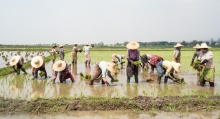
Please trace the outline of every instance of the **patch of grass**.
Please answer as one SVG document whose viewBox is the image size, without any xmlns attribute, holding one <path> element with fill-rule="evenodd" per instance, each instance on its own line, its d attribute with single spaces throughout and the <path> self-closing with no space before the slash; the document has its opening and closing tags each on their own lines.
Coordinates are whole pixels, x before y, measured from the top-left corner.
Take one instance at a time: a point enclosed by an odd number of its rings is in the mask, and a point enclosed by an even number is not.
<svg viewBox="0 0 220 119">
<path fill-rule="evenodd" d="M 8 105 L 4 102 L 0 102 L 0 108 L 3 108 L 7 106 Z"/>
</svg>

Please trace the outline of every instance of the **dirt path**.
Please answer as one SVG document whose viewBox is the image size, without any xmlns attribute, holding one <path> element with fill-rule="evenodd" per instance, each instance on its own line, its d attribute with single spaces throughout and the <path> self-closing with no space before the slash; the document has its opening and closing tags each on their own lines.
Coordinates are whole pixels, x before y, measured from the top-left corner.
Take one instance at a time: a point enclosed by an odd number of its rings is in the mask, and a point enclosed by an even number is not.
<svg viewBox="0 0 220 119">
<path fill-rule="evenodd" d="M 186 96 L 182 97 L 176 96 L 158 98 L 154 98 L 142 96 L 139 96 L 132 99 L 124 98 L 91 98 L 73 99 L 69 98 L 51 99 L 38 99 L 30 101 L 6 99 L 0 98 L 0 114 L 3 115 L 9 114 L 30 113 L 38 114 L 57 113 L 62 113 L 68 111 L 85 111 L 90 110 L 88 111 L 99 110 L 103 111 L 106 110 L 124 110 L 133 109 L 149 111 L 153 110 L 168 111 L 175 111 L 173 112 L 180 111 L 186 112 L 191 111 L 206 111 L 220 109 L 220 96 Z"/>
</svg>

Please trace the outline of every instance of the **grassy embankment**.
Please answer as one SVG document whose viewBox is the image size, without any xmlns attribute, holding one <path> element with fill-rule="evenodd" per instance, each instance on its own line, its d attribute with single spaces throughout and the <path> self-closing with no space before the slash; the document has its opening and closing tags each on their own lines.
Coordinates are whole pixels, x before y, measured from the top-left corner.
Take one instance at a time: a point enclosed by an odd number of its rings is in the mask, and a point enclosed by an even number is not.
<svg viewBox="0 0 220 119">
<path fill-rule="evenodd" d="M 159 97 L 155 98 L 149 97 L 139 96 L 132 99 L 124 98 L 105 98 L 93 97 L 76 99 L 68 98 L 47 99 L 43 99 L 39 98 L 31 101 L 20 100 L 6 99 L 0 98 L 0 113 L 7 114 L 30 113 L 38 114 L 47 113 L 63 113 L 67 111 L 75 111 L 88 110 L 92 111 L 97 110 L 103 111 L 104 110 L 126 110 L 141 111 L 141 110 L 145 111 L 149 111 L 152 115 L 156 115 L 156 111 L 163 111 L 180 112 L 203 111 L 209 111 L 213 110 L 220 109 L 220 96 L 215 96 L 200 95 L 196 96 L 185 96 L 179 97 L 181 96 Z"/>
</svg>

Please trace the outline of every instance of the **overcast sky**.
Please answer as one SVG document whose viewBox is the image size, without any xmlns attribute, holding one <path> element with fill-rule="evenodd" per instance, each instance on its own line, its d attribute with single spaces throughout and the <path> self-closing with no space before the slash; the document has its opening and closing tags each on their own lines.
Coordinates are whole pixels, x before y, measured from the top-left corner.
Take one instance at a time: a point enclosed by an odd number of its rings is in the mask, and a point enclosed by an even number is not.
<svg viewBox="0 0 220 119">
<path fill-rule="evenodd" d="M 142 42 L 157 41 L 174 41 L 178 42 L 183 40 L 188 41 L 195 40 L 205 40 L 213 38 L 216 41 L 220 36 L 220 0 L 0 0 L 0 44 L 21 44 L 56 43 L 71 44 L 75 42 L 79 43 L 83 43 L 87 42 L 96 43 L 103 41 L 105 43 L 112 43 L 128 41 L 138 41 Z"/>
</svg>

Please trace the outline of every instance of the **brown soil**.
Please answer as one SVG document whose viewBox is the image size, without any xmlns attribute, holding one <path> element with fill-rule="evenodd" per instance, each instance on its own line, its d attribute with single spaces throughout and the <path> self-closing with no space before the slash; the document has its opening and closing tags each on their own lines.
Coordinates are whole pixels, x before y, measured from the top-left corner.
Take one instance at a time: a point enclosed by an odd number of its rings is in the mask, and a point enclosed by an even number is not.
<svg viewBox="0 0 220 119">
<path fill-rule="evenodd" d="M 90 111 L 97 110 L 102 110 L 100 111 L 109 110 L 118 110 L 133 109 L 149 111 L 153 109 L 155 110 L 170 111 L 194 111 L 201 110 L 199 111 L 206 110 L 204 111 L 211 110 L 220 109 L 220 96 L 207 96 L 209 97 L 201 96 L 191 96 L 177 97 L 179 96 L 169 97 L 156 98 L 141 96 L 139 96 L 132 99 L 122 98 L 91 98 L 73 99 L 69 98 L 51 99 L 38 99 L 31 101 L 20 100 L 6 99 L 0 98 L 0 115 L 8 114 L 31 113 L 37 114 L 48 113 L 62 113 L 68 111 L 78 111 L 85 110 L 83 111 L 90 110 Z"/>
</svg>

